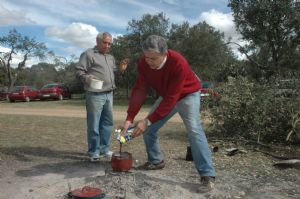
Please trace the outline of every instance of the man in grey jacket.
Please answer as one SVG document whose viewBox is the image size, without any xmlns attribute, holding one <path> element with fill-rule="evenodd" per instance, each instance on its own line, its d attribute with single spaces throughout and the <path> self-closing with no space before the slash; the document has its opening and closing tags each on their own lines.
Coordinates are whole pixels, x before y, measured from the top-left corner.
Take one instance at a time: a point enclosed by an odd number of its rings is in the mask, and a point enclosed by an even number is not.
<svg viewBox="0 0 300 199">
<path fill-rule="evenodd" d="M 79 62 L 76 68 L 76 76 L 83 82 L 86 93 L 87 128 L 88 152 L 88 157 L 91 162 L 99 161 L 101 156 L 111 157 L 112 153 L 109 149 L 110 141 L 113 128 L 113 115 L 112 111 L 113 95 L 113 91 L 116 87 L 114 73 L 117 69 L 114 57 L 108 52 L 112 43 L 112 36 L 109 32 L 98 33 L 96 40 L 96 46 L 87 50 L 81 54 Z M 128 63 L 128 59 L 123 59 L 120 64 L 120 71 L 123 72 L 126 70 Z M 102 87 L 93 87 L 92 84 L 93 79 L 101 80 L 103 82 Z"/>
</svg>

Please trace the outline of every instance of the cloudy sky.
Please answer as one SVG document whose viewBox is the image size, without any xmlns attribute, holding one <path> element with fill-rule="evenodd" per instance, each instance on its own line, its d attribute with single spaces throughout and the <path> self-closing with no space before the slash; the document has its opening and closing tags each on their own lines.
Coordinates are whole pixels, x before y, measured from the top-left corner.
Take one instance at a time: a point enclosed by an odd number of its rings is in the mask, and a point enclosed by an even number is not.
<svg viewBox="0 0 300 199">
<path fill-rule="evenodd" d="M 72 54 L 79 56 L 82 51 L 95 45 L 95 37 L 99 31 L 106 31 L 110 32 L 115 36 L 125 34 L 128 22 L 134 19 L 140 20 L 143 15 L 148 13 L 153 15 L 161 12 L 165 13 L 171 23 L 181 24 L 182 22 L 187 21 L 192 25 L 204 21 L 219 30 L 225 33 L 226 37 L 231 37 L 237 41 L 238 35 L 235 31 L 231 10 L 227 6 L 229 0 L 0 0 L 0 37 L 7 35 L 9 31 L 14 28 L 23 35 L 26 35 L 46 44 L 49 49 L 54 51 L 56 55 L 67 57 Z M 0 51 L 5 51 L 4 46 L 0 46 Z"/>
</svg>

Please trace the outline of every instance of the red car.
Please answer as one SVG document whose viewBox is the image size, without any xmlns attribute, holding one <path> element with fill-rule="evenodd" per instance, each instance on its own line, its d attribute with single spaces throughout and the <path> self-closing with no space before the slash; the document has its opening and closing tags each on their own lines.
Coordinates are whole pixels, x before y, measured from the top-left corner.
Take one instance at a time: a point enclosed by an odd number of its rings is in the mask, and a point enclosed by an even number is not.
<svg viewBox="0 0 300 199">
<path fill-rule="evenodd" d="M 8 95 L 8 92 L 4 92 L 0 91 L 0 102 L 2 100 L 6 100 Z"/>
<path fill-rule="evenodd" d="M 1 86 L 0 87 L 0 101 L 4 100 L 8 100 L 7 99 L 9 92 L 7 91 L 7 87 Z"/>
<path fill-rule="evenodd" d="M 215 84 L 211 82 L 207 81 L 202 81 L 201 84 L 202 86 L 200 90 L 201 94 L 201 97 L 205 97 L 209 96 L 218 97 L 220 96 L 220 94 L 214 90 L 215 86 Z"/>
<path fill-rule="evenodd" d="M 32 100 L 36 100 L 40 98 L 38 97 L 39 93 L 39 90 L 34 86 L 15 86 L 11 92 L 9 92 L 8 97 L 9 102 L 21 101 L 25 101 L 28 102 Z"/>
<path fill-rule="evenodd" d="M 61 83 L 51 83 L 42 87 L 39 91 L 39 97 L 41 100 L 52 99 L 59 99 L 57 100 L 69 99 L 71 98 L 71 94 L 69 88 L 65 85 Z"/>
</svg>

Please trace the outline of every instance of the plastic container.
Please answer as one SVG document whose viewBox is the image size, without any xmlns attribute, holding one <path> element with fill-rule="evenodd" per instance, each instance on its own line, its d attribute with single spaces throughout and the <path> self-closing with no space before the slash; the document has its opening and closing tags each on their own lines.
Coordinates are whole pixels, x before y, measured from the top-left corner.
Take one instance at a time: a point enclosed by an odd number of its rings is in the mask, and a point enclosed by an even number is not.
<svg viewBox="0 0 300 199">
<path fill-rule="evenodd" d="M 95 79 L 91 79 L 90 87 L 93 89 L 98 89 L 98 90 L 102 89 L 103 85 L 103 81 L 101 80 Z"/>
</svg>

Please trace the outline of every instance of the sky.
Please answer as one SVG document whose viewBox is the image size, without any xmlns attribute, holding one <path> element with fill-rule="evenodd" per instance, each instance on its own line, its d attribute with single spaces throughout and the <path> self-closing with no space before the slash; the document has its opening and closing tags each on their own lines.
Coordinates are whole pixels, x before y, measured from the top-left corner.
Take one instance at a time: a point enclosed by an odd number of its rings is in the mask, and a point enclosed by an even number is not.
<svg viewBox="0 0 300 199">
<path fill-rule="evenodd" d="M 233 41 L 238 42 L 239 35 L 235 30 L 231 10 L 227 5 L 229 0 L 0 0 L 0 37 L 7 36 L 10 30 L 14 28 L 24 36 L 28 36 L 46 44 L 47 48 L 52 51 L 58 56 L 62 56 L 69 59 L 71 55 L 79 56 L 85 50 L 94 46 L 97 33 L 104 31 L 110 32 L 114 37 L 127 34 L 128 21 L 136 20 L 141 20 L 143 15 L 148 14 L 154 15 L 163 12 L 170 22 L 176 24 L 181 24 L 187 21 L 191 25 L 205 21 L 212 26 L 224 33 L 226 38 L 231 37 Z M 29 66 L 39 61 L 32 59 L 26 64 Z M 0 44 L 0 53 L 9 50 Z M 18 63 L 18 56 L 15 56 L 13 62 Z"/>
</svg>

